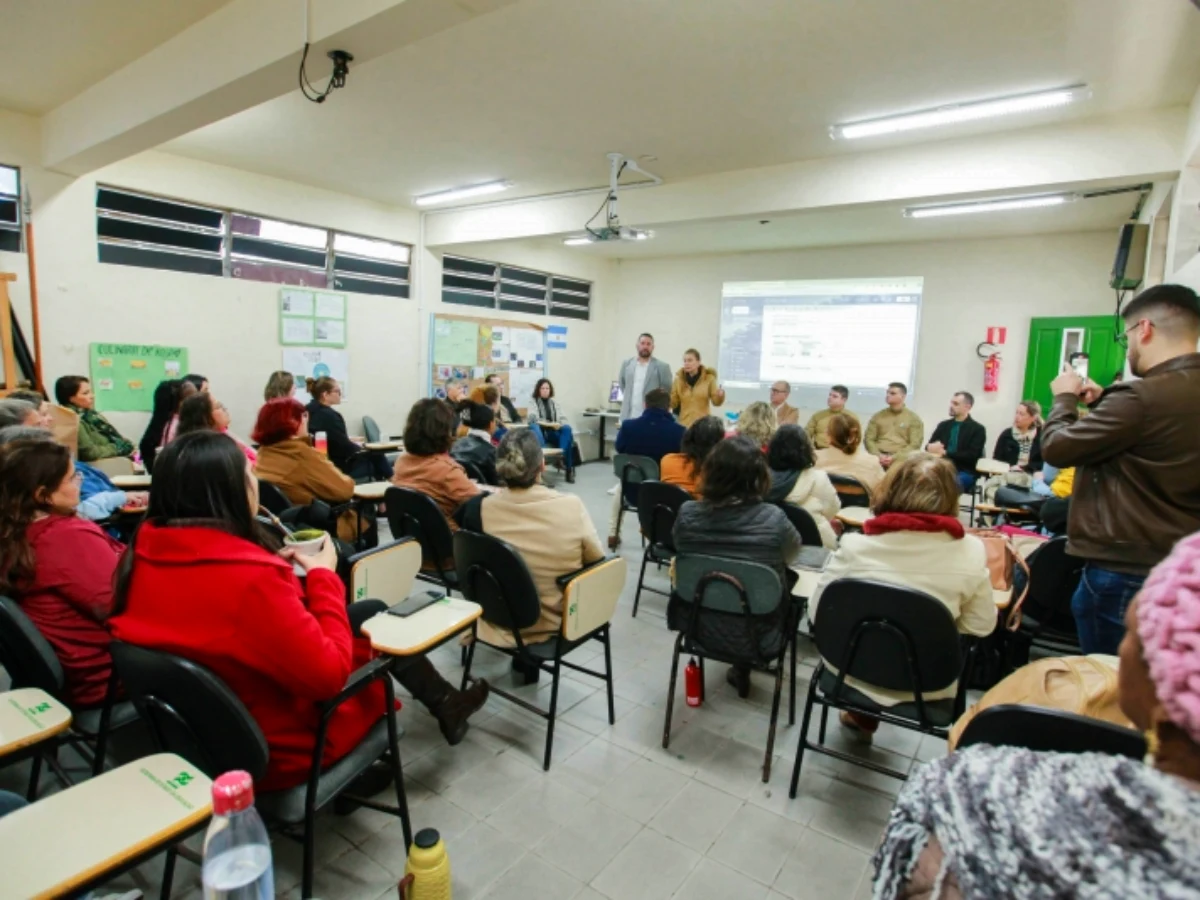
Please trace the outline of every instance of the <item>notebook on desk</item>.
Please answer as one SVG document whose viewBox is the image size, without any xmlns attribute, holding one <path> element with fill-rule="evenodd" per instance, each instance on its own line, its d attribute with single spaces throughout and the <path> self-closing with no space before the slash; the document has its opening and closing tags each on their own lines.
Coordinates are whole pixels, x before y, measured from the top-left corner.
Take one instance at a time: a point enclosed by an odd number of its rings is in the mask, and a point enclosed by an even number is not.
<svg viewBox="0 0 1200 900">
<path fill-rule="evenodd" d="M 806 569 L 817 572 L 824 572 L 832 555 L 832 551 L 822 547 L 803 546 L 797 560 L 793 563 L 792 567 Z"/>
</svg>

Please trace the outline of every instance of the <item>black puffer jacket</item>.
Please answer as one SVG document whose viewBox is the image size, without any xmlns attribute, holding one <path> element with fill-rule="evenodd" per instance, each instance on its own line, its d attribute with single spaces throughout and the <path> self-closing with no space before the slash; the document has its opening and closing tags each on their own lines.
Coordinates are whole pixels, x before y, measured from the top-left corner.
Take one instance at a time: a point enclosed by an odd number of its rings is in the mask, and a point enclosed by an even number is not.
<svg viewBox="0 0 1200 900">
<path fill-rule="evenodd" d="M 786 568 L 799 556 L 802 545 L 800 536 L 781 509 L 774 505 L 763 502 L 716 507 L 705 501 L 690 501 L 682 504 L 672 533 L 678 552 L 709 555 L 758 563 L 772 567 L 784 578 Z"/>
</svg>

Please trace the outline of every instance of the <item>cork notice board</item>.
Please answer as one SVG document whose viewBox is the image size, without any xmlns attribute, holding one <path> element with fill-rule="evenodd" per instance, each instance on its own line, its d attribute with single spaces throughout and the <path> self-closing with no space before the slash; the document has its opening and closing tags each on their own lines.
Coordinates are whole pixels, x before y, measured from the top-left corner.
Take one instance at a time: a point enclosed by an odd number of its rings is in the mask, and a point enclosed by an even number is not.
<svg viewBox="0 0 1200 900">
<path fill-rule="evenodd" d="M 540 378 L 547 377 L 546 362 L 545 330 L 543 326 L 512 321 L 441 314 L 432 314 L 430 323 L 429 382 L 429 395 L 445 397 L 444 388 L 447 381 L 457 379 L 465 381 L 472 387 L 481 384 L 489 374 L 500 374 L 503 380 L 504 394 L 513 398 L 519 408 L 530 406 L 534 386 Z"/>
</svg>

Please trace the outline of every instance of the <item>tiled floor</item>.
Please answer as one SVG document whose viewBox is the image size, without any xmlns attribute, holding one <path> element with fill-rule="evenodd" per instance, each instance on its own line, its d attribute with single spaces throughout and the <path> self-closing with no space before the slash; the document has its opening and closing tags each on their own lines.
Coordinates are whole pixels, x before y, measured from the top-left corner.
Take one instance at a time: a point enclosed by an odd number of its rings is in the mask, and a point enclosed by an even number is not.
<svg viewBox="0 0 1200 900">
<path fill-rule="evenodd" d="M 901 783 L 861 768 L 811 754 L 806 760 L 798 797 L 790 801 L 786 793 L 799 732 L 782 711 L 771 782 L 759 779 L 768 722 L 771 681 L 756 674 L 750 700 L 740 701 L 724 681 L 724 667 L 709 665 L 707 701 L 694 710 L 677 698 L 669 751 L 661 747 L 672 639 L 663 621 L 665 598 L 644 592 L 638 618 L 630 616 L 640 554 L 635 522 L 626 520 L 623 553 L 630 565 L 629 579 L 612 627 L 617 721 L 608 725 L 602 683 L 571 672 L 562 683 L 552 769 L 541 771 L 545 723 L 497 697 L 475 717 L 462 745 L 446 747 L 432 719 L 417 704 L 407 704 L 400 717 L 406 731 L 401 750 L 414 828 L 439 828 L 450 854 L 456 900 L 599 900 L 853 899 L 870 895 L 869 858 Z M 316 896 L 325 900 L 392 897 L 405 863 L 400 824 L 386 815 L 363 810 L 344 817 L 324 813 L 318 821 Z M 902 769 L 944 753 L 944 743 L 884 726 L 868 754 Z M 611 468 L 589 464 L 570 489 L 584 498 L 602 537 L 606 534 Z M 300 846 L 285 838 L 274 839 L 276 892 L 287 897 L 299 896 Z M 157 895 L 159 861 L 114 882 L 113 888 L 141 887 L 148 896 Z M 497 683 L 512 685 L 504 658 L 481 648 L 476 669 Z M 177 868 L 175 897 L 199 897 L 198 870 L 182 860 Z M 434 662 L 451 681 L 461 676 L 457 648 L 445 647 L 434 653 Z M 812 663 L 810 646 L 800 668 L 798 720 Z M 539 684 L 520 690 L 547 703 L 550 681 L 545 675 Z M 573 661 L 604 663 L 598 646 L 576 652 Z M 19 771 L 3 770 L 0 787 L 20 787 Z M 856 747 L 832 724 L 830 740 L 848 748 Z M 662 588 L 666 579 L 656 572 L 649 582 Z"/>
</svg>

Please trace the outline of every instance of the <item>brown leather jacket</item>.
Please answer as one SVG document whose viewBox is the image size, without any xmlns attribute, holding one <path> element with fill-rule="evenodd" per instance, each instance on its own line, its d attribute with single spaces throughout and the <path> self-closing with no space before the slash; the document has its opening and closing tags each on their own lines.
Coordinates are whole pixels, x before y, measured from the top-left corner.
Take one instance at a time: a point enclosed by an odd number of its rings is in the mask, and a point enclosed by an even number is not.
<svg viewBox="0 0 1200 900">
<path fill-rule="evenodd" d="M 1068 521 L 1068 550 L 1072 554 L 1120 572 L 1145 573 L 1164 558 L 1177 540 L 1200 529 L 1200 352 L 1173 358 L 1150 369 L 1141 379 L 1118 383 L 1107 388 L 1082 420 L 1078 414 L 1076 396 L 1069 394 L 1058 395 L 1041 436 L 1043 459 L 1056 467 L 1078 466 Z"/>
</svg>

